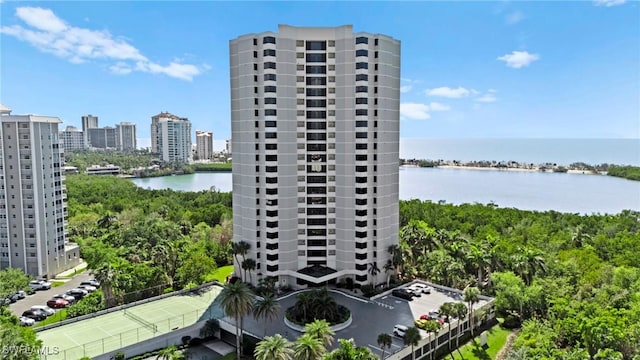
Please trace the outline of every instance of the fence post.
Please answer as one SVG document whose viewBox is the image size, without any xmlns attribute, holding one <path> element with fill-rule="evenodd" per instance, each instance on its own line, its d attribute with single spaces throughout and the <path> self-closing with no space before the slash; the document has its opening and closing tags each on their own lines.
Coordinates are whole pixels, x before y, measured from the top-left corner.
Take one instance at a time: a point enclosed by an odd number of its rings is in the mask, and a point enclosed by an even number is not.
<svg viewBox="0 0 640 360">
<path fill-rule="evenodd" d="M 122 333 L 121 331 L 119 335 L 120 339 L 120 348 L 124 347 L 123 346 L 122 341 Z"/>
<path fill-rule="evenodd" d="M 103 355 L 105 353 L 104 338 L 103 336 L 102 341 L 102 351 Z"/>
<path fill-rule="evenodd" d="M 185 314 L 182 314 L 182 327 L 186 326 L 185 325 Z"/>
<path fill-rule="evenodd" d="M 137 342 L 139 342 L 139 332 L 140 328 L 138 328 L 140 327 L 136 328 L 137 335 L 136 340 L 137 338 Z"/>
</svg>

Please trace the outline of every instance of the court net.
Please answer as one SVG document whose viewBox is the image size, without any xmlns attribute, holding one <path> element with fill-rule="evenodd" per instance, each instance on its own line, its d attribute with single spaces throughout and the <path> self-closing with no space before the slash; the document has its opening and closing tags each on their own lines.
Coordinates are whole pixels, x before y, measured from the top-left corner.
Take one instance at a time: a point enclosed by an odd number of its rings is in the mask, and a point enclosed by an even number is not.
<svg viewBox="0 0 640 360">
<path fill-rule="evenodd" d="M 149 329 L 155 333 L 157 333 L 158 329 L 157 325 L 150 322 L 136 315 L 129 312 L 128 313 L 126 309 L 124 311 L 124 315 L 136 321 Z"/>
</svg>

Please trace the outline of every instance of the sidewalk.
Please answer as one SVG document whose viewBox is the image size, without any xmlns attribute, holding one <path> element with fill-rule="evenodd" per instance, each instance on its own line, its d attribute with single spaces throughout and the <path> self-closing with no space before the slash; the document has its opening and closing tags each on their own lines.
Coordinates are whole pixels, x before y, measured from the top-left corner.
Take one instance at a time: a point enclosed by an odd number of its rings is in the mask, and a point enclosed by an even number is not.
<svg viewBox="0 0 640 360">
<path fill-rule="evenodd" d="M 65 271 L 56 275 L 53 280 L 60 281 L 67 281 L 69 280 L 79 273 L 80 273 L 86 270 L 88 266 L 86 262 L 82 261 L 80 264 L 73 268 Z"/>
</svg>

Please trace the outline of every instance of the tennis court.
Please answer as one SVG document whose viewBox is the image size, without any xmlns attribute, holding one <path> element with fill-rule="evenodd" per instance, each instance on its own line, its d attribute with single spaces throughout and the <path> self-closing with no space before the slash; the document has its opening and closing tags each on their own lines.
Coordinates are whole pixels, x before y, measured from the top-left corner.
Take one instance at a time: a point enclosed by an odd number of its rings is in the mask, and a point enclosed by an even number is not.
<svg viewBox="0 0 640 360">
<path fill-rule="evenodd" d="M 164 333 L 191 325 L 200 320 L 224 317 L 224 311 L 213 302 L 223 288 L 215 285 L 195 293 L 172 296 L 92 318 L 36 333 L 38 338 L 42 340 L 45 348 L 58 349 L 57 354 L 47 355 L 45 359 L 56 360 L 76 360 L 84 356 L 95 356 L 146 340 Z"/>
</svg>

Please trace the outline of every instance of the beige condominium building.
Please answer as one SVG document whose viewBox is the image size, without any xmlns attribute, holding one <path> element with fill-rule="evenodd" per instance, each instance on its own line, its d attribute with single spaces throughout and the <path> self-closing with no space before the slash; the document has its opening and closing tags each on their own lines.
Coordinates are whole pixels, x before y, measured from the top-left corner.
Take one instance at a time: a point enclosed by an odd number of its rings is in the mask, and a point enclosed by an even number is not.
<svg viewBox="0 0 640 360">
<path fill-rule="evenodd" d="M 244 35 L 230 41 L 231 113 L 233 152 L 233 207 L 234 241 L 248 243 L 250 248 L 244 258 L 257 261 L 252 282 L 265 277 L 277 277 L 280 285 L 297 287 L 312 286 L 351 279 L 360 284 L 379 283 L 386 277 L 383 269 L 389 258 L 388 247 L 397 243 L 399 219 L 398 200 L 400 41 L 385 35 L 353 31 L 352 26 L 326 27 L 297 27 L 280 25 L 278 31 Z"/>
<path fill-rule="evenodd" d="M 213 133 L 209 131 L 196 130 L 196 155 L 199 160 L 206 160 L 211 159 L 212 155 L 213 147 Z"/>
</svg>

